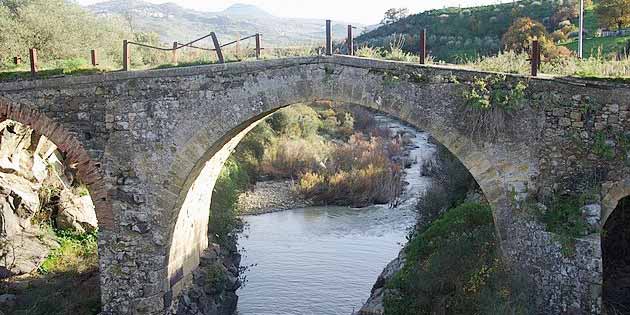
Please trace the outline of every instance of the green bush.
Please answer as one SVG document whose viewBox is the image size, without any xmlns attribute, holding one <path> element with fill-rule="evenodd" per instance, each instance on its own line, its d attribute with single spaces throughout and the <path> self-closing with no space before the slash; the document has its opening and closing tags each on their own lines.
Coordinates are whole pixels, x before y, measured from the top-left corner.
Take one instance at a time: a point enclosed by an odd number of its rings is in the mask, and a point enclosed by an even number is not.
<svg viewBox="0 0 630 315">
<path fill-rule="evenodd" d="M 238 231 L 242 224 L 237 215 L 235 208 L 238 200 L 238 196 L 247 186 L 250 180 L 247 172 L 232 155 L 225 163 L 217 180 L 214 187 L 210 209 L 209 228 L 209 234 L 214 236 L 214 241 L 221 245 L 228 245 L 233 232 Z"/>
<path fill-rule="evenodd" d="M 491 209 L 486 205 L 466 203 L 449 210 L 410 240 L 406 248 L 406 263 L 402 270 L 386 285 L 390 290 L 384 299 L 385 314 L 399 315 L 408 314 L 529 314 L 527 307 L 527 295 L 520 291 L 519 281 L 513 277 L 500 258 Z"/>
<path fill-rule="evenodd" d="M 562 246 L 563 254 L 570 256 L 574 254 L 575 239 L 585 235 L 588 230 L 588 226 L 583 218 L 581 208 L 585 203 L 587 194 L 579 197 L 571 196 L 566 196 L 556 197 L 548 210 L 541 214 L 541 221 L 546 225 L 546 229 L 550 232 L 555 233 Z"/>
</svg>

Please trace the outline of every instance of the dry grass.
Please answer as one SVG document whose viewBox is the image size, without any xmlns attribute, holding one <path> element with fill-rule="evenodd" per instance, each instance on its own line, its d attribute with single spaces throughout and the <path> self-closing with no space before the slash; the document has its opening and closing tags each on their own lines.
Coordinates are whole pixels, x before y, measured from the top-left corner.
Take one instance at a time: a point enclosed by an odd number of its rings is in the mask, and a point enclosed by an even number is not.
<svg viewBox="0 0 630 315">
<path fill-rule="evenodd" d="M 348 142 L 336 145 L 324 167 L 317 170 L 311 170 L 302 175 L 297 186 L 298 191 L 306 197 L 319 204 L 325 204 L 348 205 L 358 207 L 366 206 L 371 204 L 392 202 L 399 196 L 401 189 L 402 165 L 393 161 L 393 157 L 401 154 L 402 149 L 400 141 L 387 138 L 373 137 L 367 137 L 361 134 L 353 134 Z"/>
<path fill-rule="evenodd" d="M 625 58 L 621 60 L 616 60 L 599 54 L 595 56 L 581 60 L 575 57 L 559 58 L 543 62 L 541 66 L 541 73 L 568 76 L 591 77 L 601 77 L 620 78 L 630 77 L 630 58 Z M 495 56 L 485 57 L 481 57 L 475 60 L 466 61 L 463 65 L 464 67 L 487 71 L 524 74 L 529 74 L 531 70 L 530 62 L 527 60 L 529 56 L 523 53 L 521 54 L 513 52 L 504 52 Z"/>
</svg>

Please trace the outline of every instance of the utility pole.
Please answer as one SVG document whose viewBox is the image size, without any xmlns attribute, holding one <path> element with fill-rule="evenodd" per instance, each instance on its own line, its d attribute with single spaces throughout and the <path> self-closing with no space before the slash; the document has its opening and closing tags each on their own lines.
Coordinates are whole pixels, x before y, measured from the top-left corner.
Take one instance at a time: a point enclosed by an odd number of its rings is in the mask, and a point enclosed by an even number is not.
<svg viewBox="0 0 630 315">
<path fill-rule="evenodd" d="M 578 38 L 578 58 L 582 59 L 584 56 L 584 0 L 580 0 L 580 34 Z"/>
</svg>

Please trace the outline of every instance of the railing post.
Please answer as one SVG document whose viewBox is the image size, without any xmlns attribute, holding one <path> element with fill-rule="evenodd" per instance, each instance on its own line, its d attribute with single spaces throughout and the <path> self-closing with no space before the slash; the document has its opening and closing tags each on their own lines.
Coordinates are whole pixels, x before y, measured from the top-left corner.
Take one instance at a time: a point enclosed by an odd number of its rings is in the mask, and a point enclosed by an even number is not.
<svg viewBox="0 0 630 315">
<path fill-rule="evenodd" d="M 123 71 L 128 71 L 129 69 L 130 53 L 129 49 L 128 42 L 127 40 L 123 40 Z"/>
<path fill-rule="evenodd" d="M 426 49 L 426 29 L 423 29 L 420 34 L 419 42 L 419 46 L 420 52 L 419 51 L 420 60 L 420 64 L 425 64 L 426 62 L 426 58 L 427 54 Z"/>
<path fill-rule="evenodd" d="M 540 52 L 540 45 L 538 40 L 534 40 L 532 43 L 531 54 L 532 52 L 531 59 L 531 76 L 537 76 L 540 65 L 540 59 L 541 57 Z"/>
<path fill-rule="evenodd" d="M 331 20 L 326 20 L 326 43 L 325 45 L 326 49 L 325 54 L 329 56 L 332 55 L 332 37 L 331 24 Z"/>
<path fill-rule="evenodd" d="M 257 33 L 255 37 L 256 51 L 256 59 L 258 59 L 259 60 L 261 56 L 261 44 L 262 46 L 261 39 L 261 34 L 259 33 Z"/>
<path fill-rule="evenodd" d="M 178 60 L 177 50 L 178 46 L 178 42 L 176 40 L 174 43 L 173 41 L 172 56 L 172 62 L 173 64 L 177 64 Z"/>
<path fill-rule="evenodd" d="M 37 70 L 37 50 L 34 48 L 30 48 L 29 51 L 30 62 L 30 66 L 31 74 L 33 77 L 36 76 Z"/>
<path fill-rule="evenodd" d="M 98 61 L 97 52 L 95 49 L 92 49 L 91 52 L 91 63 L 93 67 L 94 67 L 98 65 Z"/>
<path fill-rule="evenodd" d="M 212 39 L 215 49 L 219 63 L 224 63 L 224 60 L 220 45 L 215 33 L 211 31 L 210 36 L 211 34 Z"/>
<path fill-rule="evenodd" d="M 348 55 L 353 57 L 354 53 L 353 38 L 352 25 L 348 25 L 348 34 L 347 41 Z"/>
<path fill-rule="evenodd" d="M 15 56 L 13 59 L 15 65 L 17 65 L 21 64 L 22 60 L 21 57 Z"/>
</svg>

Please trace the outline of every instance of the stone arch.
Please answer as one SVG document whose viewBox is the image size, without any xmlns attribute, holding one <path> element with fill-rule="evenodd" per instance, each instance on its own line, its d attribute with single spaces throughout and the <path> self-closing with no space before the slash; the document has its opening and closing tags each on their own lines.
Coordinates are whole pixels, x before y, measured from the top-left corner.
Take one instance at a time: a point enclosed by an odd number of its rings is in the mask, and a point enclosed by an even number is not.
<svg viewBox="0 0 630 315">
<path fill-rule="evenodd" d="M 49 118 L 45 115 L 24 105 L 13 103 L 5 99 L 0 97 L 0 122 L 9 119 L 20 123 L 29 127 L 38 133 L 45 136 L 56 145 L 59 151 L 65 155 L 66 162 L 75 170 L 77 178 L 88 187 L 89 192 L 95 207 L 99 228 L 110 229 L 114 227 L 114 219 L 109 192 L 106 185 L 100 170 L 100 163 L 93 160 L 78 139 L 61 124 Z"/>
<path fill-rule="evenodd" d="M 612 213 L 618 205 L 621 200 L 626 197 L 630 195 L 630 178 L 627 178 L 608 186 L 610 188 L 605 189 L 602 200 L 602 206 L 600 224 L 603 227 Z"/>
<path fill-rule="evenodd" d="M 350 98 L 337 96 L 328 98 L 306 97 L 291 103 L 277 103 L 267 104 L 252 115 L 244 117 L 237 125 L 228 127 L 228 131 L 215 142 L 208 136 L 215 130 L 207 129 L 198 131 L 177 154 L 169 173 L 175 183 L 180 183 L 181 186 L 171 185 L 169 192 L 161 203 L 168 203 L 172 212 L 166 215 L 171 221 L 167 223 L 170 243 L 166 250 L 167 281 L 169 290 L 166 296 L 175 297 L 182 289 L 199 262 L 199 255 L 207 246 L 207 223 L 213 187 L 224 162 L 243 136 L 259 122 L 279 109 L 297 103 L 304 103 L 323 100 L 333 102 L 354 104 L 384 113 L 429 133 L 457 157 L 466 167 L 480 186 L 487 200 L 491 203 L 499 236 L 505 240 L 507 222 L 504 222 L 505 215 L 499 213 L 508 209 L 509 201 L 503 181 L 495 167 L 496 161 L 491 160 L 482 147 L 467 136 L 454 129 L 446 129 L 429 120 L 418 119 L 410 112 L 397 107 L 387 108 L 376 106 L 376 102 L 356 102 Z M 199 201 L 192 212 L 186 207 Z"/>
<path fill-rule="evenodd" d="M 630 244 L 630 202 L 630 193 L 619 199 L 615 208 L 608 215 L 605 222 L 602 226 L 603 229 L 601 239 L 602 263 L 602 283 L 603 287 L 602 296 L 605 308 L 607 312 L 625 314 L 630 310 L 630 303 L 627 298 L 630 293 L 629 285 L 630 283 L 630 274 L 627 257 L 630 256 L 630 252 L 628 248 Z"/>
</svg>

